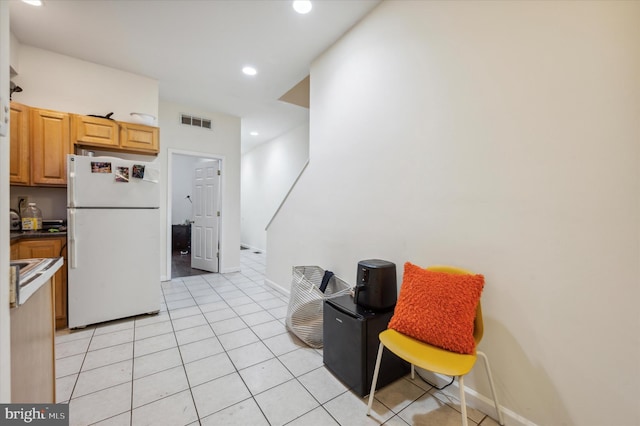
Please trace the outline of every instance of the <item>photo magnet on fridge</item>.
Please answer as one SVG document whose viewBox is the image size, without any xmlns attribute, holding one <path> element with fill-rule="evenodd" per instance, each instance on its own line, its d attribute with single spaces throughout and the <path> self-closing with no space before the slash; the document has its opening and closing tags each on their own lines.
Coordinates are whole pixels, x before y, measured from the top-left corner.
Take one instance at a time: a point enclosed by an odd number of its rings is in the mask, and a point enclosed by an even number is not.
<svg viewBox="0 0 640 426">
<path fill-rule="evenodd" d="M 129 182 L 129 168 L 127 167 L 117 167 L 116 170 L 115 177 L 115 181 L 118 182 Z"/>
<path fill-rule="evenodd" d="M 144 176 L 145 166 L 143 165 L 134 164 L 132 167 L 132 177 L 141 179 L 145 177 Z"/>
<path fill-rule="evenodd" d="M 91 162 L 91 169 L 92 173 L 111 173 L 112 171 L 110 162 Z"/>
</svg>

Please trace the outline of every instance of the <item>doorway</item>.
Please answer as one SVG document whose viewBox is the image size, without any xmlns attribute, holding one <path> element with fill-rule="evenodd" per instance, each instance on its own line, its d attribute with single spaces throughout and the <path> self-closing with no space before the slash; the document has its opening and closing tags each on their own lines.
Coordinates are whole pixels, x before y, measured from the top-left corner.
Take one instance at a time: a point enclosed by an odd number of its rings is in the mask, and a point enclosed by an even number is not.
<svg viewBox="0 0 640 426">
<path fill-rule="evenodd" d="M 173 150 L 169 150 L 169 205 L 167 217 L 169 229 L 167 234 L 169 240 L 167 258 L 168 279 L 196 275 L 207 274 L 219 271 L 219 242 L 221 213 L 220 174 L 224 160 L 208 154 Z"/>
</svg>

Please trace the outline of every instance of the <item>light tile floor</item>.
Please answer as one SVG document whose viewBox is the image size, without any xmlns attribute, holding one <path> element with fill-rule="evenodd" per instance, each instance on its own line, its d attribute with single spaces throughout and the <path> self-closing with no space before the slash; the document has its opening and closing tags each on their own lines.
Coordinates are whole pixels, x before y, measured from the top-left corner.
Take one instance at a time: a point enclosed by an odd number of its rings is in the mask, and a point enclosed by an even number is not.
<svg viewBox="0 0 640 426">
<path fill-rule="evenodd" d="M 209 274 L 182 278 L 162 283 L 163 302 L 160 314 L 125 319 L 70 332 L 66 329 L 56 335 L 56 369 L 57 401 L 70 403 L 70 425 L 214 425 L 218 426 L 299 425 L 459 425 L 461 421 L 458 402 L 448 394 L 438 391 L 419 379 L 403 378 L 377 392 L 371 418 L 365 415 L 367 401 L 351 392 L 322 365 L 322 350 L 310 349 L 285 329 L 288 297 L 264 284 L 265 255 L 241 250 L 241 272 L 226 274 Z M 477 410 L 468 409 L 470 425 L 495 426 L 497 422 Z"/>
</svg>

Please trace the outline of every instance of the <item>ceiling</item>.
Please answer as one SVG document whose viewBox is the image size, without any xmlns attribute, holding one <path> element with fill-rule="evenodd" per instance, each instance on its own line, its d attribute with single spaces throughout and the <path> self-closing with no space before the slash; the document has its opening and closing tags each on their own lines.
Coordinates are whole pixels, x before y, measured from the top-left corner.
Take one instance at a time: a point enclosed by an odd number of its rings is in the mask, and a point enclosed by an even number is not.
<svg viewBox="0 0 640 426">
<path fill-rule="evenodd" d="M 378 4 L 381 0 L 313 0 L 313 10 L 304 16 L 293 11 L 291 0 L 67 0 L 46 0 L 43 7 L 30 6 L 18 0 L 12 0 L 10 7 L 11 31 L 21 43 L 41 48 L 91 62 L 142 75 L 159 80 L 160 99 L 184 104 L 209 111 L 221 112 L 241 117 L 241 139 L 243 153 L 260 143 L 270 140 L 307 121 L 309 109 L 277 100 L 309 74 L 311 62 Z M 258 69 L 258 74 L 250 78 L 240 71 L 246 64 Z M 252 136 L 249 132 L 258 132 L 259 136 Z"/>
</svg>

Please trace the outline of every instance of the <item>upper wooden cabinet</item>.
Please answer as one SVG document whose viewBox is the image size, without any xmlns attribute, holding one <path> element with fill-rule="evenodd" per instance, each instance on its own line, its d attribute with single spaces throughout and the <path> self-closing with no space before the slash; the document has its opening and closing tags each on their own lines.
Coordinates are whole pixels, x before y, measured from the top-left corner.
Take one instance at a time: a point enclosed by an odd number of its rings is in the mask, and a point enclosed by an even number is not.
<svg viewBox="0 0 640 426">
<path fill-rule="evenodd" d="M 70 119 L 69 114 L 55 111 L 31 109 L 31 182 L 36 185 L 57 186 L 65 186 L 67 181 L 66 170 L 66 158 L 70 151 Z"/>
<path fill-rule="evenodd" d="M 70 151 L 69 115 L 65 113 L 32 108 L 12 102 L 10 119 L 11 125 L 10 152 L 10 184 L 17 185 L 50 186 L 66 186 L 66 156 Z"/>
<path fill-rule="evenodd" d="M 133 123 L 120 122 L 98 117 L 85 116 L 29 107 L 15 102 L 11 102 L 10 111 L 10 185 L 47 186 L 67 186 L 67 155 L 74 152 L 75 147 L 91 147 L 102 150 L 155 155 L 159 154 L 159 128 Z"/>
<path fill-rule="evenodd" d="M 101 148 L 106 150 L 135 153 L 150 154 L 157 154 L 159 151 L 159 129 L 155 127 L 131 123 L 119 122 L 103 118 L 77 115 L 72 115 L 72 139 L 75 146 Z"/>
<path fill-rule="evenodd" d="M 118 123 L 112 120 L 96 117 L 72 115 L 72 138 L 74 144 L 92 146 L 105 147 L 118 147 L 119 143 L 118 137 L 119 129 Z"/>
<path fill-rule="evenodd" d="M 155 153 L 159 152 L 158 128 L 149 126 L 129 123 L 120 123 L 121 127 L 120 134 L 120 145 L 122 148 L 149 152 Z"/>
<path fill-rule="evenodd" d="M 10 109 L 10 184 L 30 185 L 30 158 L 29 121 L 29 107 L 15 102 L 11 102 Z"/>
</svg>

